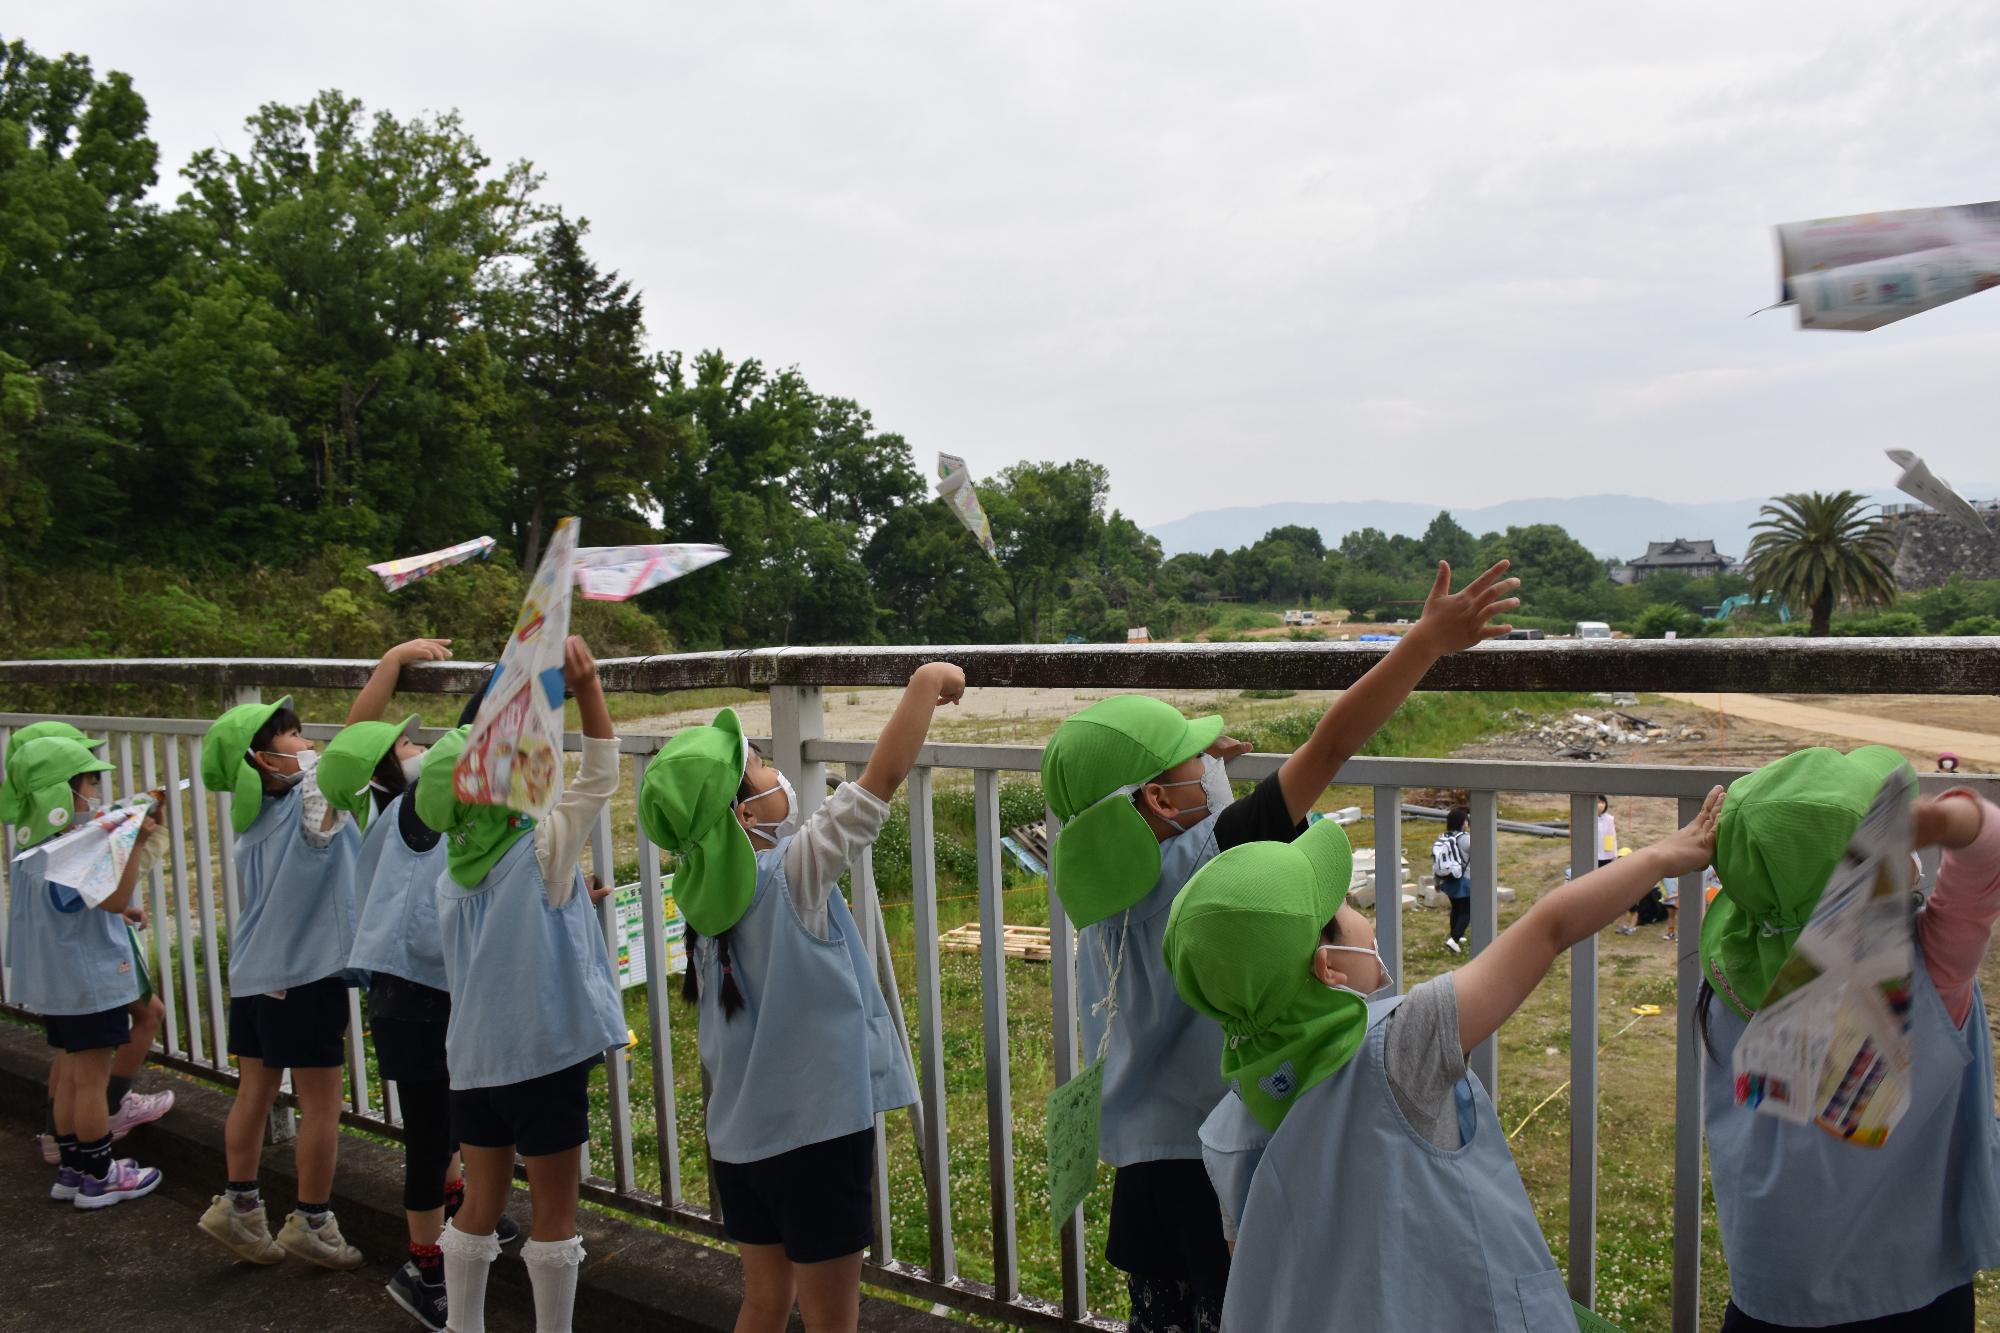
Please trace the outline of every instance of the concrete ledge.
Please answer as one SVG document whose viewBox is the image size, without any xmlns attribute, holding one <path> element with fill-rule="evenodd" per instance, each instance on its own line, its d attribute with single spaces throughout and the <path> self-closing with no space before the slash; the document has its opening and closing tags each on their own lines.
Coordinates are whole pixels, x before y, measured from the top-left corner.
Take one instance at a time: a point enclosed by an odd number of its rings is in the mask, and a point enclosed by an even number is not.
<svg viewBox="0 0 2000 1333">
<path fill-rule="evenodd" d="M 580 1275 L 575 1321 L 580 1328 L 629 1328 L 694 1333 L 732 1330 L 741 1293 L 739 1264 L 731 1253 L 584 1210 L 579 1221 L 588 1255 Z M 164 1171 L 163 1193 L 201 1207 L 225 1180 L 224 1127 L 232 1099 L 215 1087 L 149 1066 L 138 1080 L 143 1091 L 171 1087 L 176 1093 L 175 1110 L 163 1120 L 135 1130 L 127 1140 L 133 1156 Z M 342 1139 L 333 1200 L 344 1234 L 371 1258 L 402 1254 L 408 1242 L 401 1199 L 401 1151 L 346 1132 Z M 25 1127 L 42 1124 L 49 1050 L 38 1030 L 0 1021 L 0 1119 Z M 860 1327 L 890 1333 L 942 1333 L 964 1326 L 915 1308 L 863 1295 Z M 262 1179 L 275 1216 L 297 1200 L 291 1150 L 278 1146 L 264 1152 Z M 504 1262 L 494 1266 L 491 1281 L 493 1300 L 526 1306 L 532 1299 L 523 1265 Z M 526 1231 L 529 1219 L 527 1194 L 518 1188 L 510 1212 Z"/>
</svg>

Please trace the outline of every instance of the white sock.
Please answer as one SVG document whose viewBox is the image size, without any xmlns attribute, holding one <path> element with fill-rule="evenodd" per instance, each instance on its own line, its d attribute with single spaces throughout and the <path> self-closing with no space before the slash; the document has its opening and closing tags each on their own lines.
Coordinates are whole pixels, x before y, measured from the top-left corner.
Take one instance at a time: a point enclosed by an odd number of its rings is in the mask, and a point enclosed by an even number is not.
<svg viewBox="0 0 2000 1333">
<path fill-rule="evenodd" d="M 580 1235 L 565 1241 L 528 1240 L 524 1243 L 521 1256 L 528 1269 L 535 1301 L 537 1333 L 572 1333 L 572 1320 L 579 1270 L 585 1254 Z"/>
<path fill-rule="evenodd" d="M 491 1266 L 501 1251 L 496 1235 L 472 1236 L 458 1230 L 453 1223 L 448 1222 L 439 1239 L 445 1278 L 449 1333 L 486 1333 L 484 1318 L 486 1288 Z"/>
</svg>

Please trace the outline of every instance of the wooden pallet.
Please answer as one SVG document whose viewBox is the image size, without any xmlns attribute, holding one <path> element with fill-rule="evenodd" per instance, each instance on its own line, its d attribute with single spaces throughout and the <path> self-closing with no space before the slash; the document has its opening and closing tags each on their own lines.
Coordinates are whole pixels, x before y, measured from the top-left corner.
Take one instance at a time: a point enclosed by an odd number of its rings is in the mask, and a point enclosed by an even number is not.
<svg viewBox="0 0 2000 1333">
<path fill-rule="evenodd" d="M 1051 959 L 1051 948 L 1048 928 L 1044 926 L 1010 925 L 1004 926 L 1003 949 L 1006 958 L 1048 963 Z M 982 952 L 982 937 L 979 922 L 962 925 L 944 933 L 939 939 L 940 948 L 946 952 L 978 955 Z"/>
</svg>

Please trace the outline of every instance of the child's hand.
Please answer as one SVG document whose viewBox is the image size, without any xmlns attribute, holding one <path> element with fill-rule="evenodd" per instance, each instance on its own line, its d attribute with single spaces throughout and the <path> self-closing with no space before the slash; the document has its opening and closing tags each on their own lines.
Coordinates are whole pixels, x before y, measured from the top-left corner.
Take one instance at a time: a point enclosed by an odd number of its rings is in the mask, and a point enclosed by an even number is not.
<svg viewBox="0 0 2000 1333">
<path fill-rule="evenodd" d="M 1458 594 L 1450 593 L 1451 571 L 1448 563 L 1440 561 L 1437 576 L 1418 623 L 1408 637 L 1427 640 L 1440 655 L 1459 651 L 1487 640 L 1502 637 L 1511 632 L 1511 625 L 1488 623 L 1496 616 L 1520 607 L 1520 598 L 1507 596 L 1521 584 L 1519 578 L 1505 578 L 1510 563 L 1502 559 Z"/>
<path fill-rule="evenodd" d="M 598 876 L 592 874 L 587 880 L 587 892 L 592 905 L 600 902 L 614 891 L 612 886 L 605 885 Z"/>
<path fill-rule="evenodd" d="M 143 818 L 134 842 L 134 850 L 158 832 L 161 826 L 157 803 Z M 154 794 L 163 798 L 164 792 Z"/>
<path fill-rule="evenodd" d="M 125 909 L 122 915 L 127 922 L 139 930 L 147 929 L 147 910 L 143 904 L 136 901 Z"/>
<path fill-rule="evenodd" d="M 946 662 L 932 662 L 919 669 L 919 677 L 927 674 L 931 677 L 930 688 L 936 689 L 936 704 L 941 705 L 956 705 L 963 696 L 966 686 L 963 670 L 954 664 Z"/>
<path fill-rule="evenodd" d="M 1204 753 L 1226 762 L 1252 752 L 1253 747 L 1251 743 L 1234 738 L 1225 734 L 1219 737 Z"/>
<path fill-rule="evenodd" d="M 583 694 L 586 690 L 595 691 L 600 689 L 596 663 L 586 642 L 580 635 L 571 635 L 566 640 L 564 654 L 564 676 L 567 687 L 573 694 Z"/>
<path fill-rule="evenodd" d="M 402 643 L 391 649 L 384 659 L 392 661 L 399 666 L 426 661 L 448 660 L 452 657 L 450 646 L 453 640 L 445 639 L 418 638 Z"/>
<path fill-rule="evenodd" d="M 1697 816 L 1689 823 L 1649 849 L 1662 861 L 1661 871 L 1665 877 L 1674 877 L 1699 871 L 1712 864 L 1714 858 L 1717 824 L 1724 800 L 1724 789 L 1719 785 L 1712 788 Z"/>
<path fill-rule="evenodd" d="M 1983 821 L 1983 809 L 1978 800 L 1958 795 L 1946 795 L 1919 801 L 1913 811 L 1913 850 L 1937 845 L 1950 849 L 1963 849 L 1979 837 Z"/>
</svg>

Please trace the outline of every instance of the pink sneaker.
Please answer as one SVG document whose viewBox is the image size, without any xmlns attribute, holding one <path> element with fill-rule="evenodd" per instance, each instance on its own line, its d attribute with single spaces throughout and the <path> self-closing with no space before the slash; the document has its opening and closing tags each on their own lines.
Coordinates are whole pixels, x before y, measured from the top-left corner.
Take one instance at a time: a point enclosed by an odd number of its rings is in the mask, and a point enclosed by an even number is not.
<svg viewBox="0 0 2000 1333">
<path fill-rule="evenodd" d="M 110 1117 L 109 1128 L 114 1141 L 122 1139 L 134 1128 L 159 1120 L 172 1109 L 176 1095 L 171 1091 L 148 1094 L 127 1091 L 117 1111 Z"/>
</svg>

